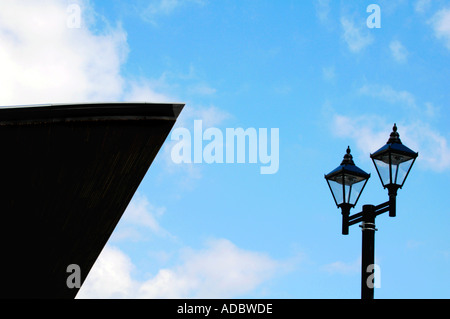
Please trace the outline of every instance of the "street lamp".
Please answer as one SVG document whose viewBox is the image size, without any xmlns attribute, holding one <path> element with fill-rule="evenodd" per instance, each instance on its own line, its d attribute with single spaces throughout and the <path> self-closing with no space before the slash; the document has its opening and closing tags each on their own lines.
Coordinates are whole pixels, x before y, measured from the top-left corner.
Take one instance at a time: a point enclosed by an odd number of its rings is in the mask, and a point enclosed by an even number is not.
<svg viewBox="0 0 450 319">
<path fill-rule="evenodd" d="M 350 147 L 348 147 L 346 153 L 340 166 L 325 176 L 325 178 L 331 191 L 337 207 L 341 208 L 343 217 L 342 228 L 342 233 L 347 236 L 348 232 L 348 220 L 351 208 L 355 206 L 370 176 L 370 175 L 355 165 L 352 157 Z"/>
<path fill-rule="evenodd" d="M 330 189 L 337 207 L 341 209 L 342 215 L 342 235 L 348 235 L 350 226 L 361 222 L 362 234 L 362 254 L 361 299 L 373 299 L 374 291 L 373 292 L 374 285 L 371 281 L 373 276 L 368 273 L 374 270 L 374 238 L 376 229 L 375 226 L 375 217 L 385 212 L 389 211 L 389 216 L 396 217 L 396 202 L 397 190 L 402 188 L 409 173 L 418 155 L 418 154 L 402 144 L 398 134 L 396 124 L 394 124 L 393 130 L 387 143 L 377 151 L 370 155 L 372 159 L 383 187 L 388 189 L 389 201 L 376 206 L 372 205 L 363 205 L 363 210 L 356 214 L 350 216 L 350 209 L 354 208 L 370 176 L 370 175 L 355 165 L 351 153 L 350 147 L 348 147 L 343 160 L 340 166 L 324 176 Z"/>
<path fill-rule="evenodd" d="M 403 187 L 405 181 L 418 155 L 418 154 L 402 144 L 398 134 L 396 124 L 394 124 L 393 130 L 387 143 L 374 153 L 370 155 L 372 159 L 382 184 L 385 189 L 387 188 L 391 206 L 389 213 L 389 217 L 395 217 L 396 213 L 395 206 L 396 208 L 395 201 L 398 189 Z"/>
</svg>

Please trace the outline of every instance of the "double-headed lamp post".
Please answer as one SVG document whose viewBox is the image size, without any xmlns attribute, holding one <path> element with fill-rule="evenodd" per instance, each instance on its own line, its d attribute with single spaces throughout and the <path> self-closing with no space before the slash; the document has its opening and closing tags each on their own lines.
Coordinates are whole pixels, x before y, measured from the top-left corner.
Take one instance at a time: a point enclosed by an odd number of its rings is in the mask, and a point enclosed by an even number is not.
<svg viewBox="0 0 450 319">
<path fill-rule="evenodd" d="M 356 214 L 350 215 L 350 209 L 354 208 L 370 176 L 370 175 L 356 166 L 350 153 L 350 148 L 348 147 L 341 165 L 325 176 L 327 182 L 332 194 L 337 207 L 341 209 L 342 215 L 342 235 L 348 235 L 350 226 L 361 222 L 362 236 L 361 299 L 373 299 L 374 293 L 374 284 L 370 281 L 374 278 L 373 273 L 374 269 L 374 240 L 376 228 L 375 227 L 375 217 L 385 212 L 389 212 L 390 217 L 396 217 L 396 202 L 397 190 L 402 188 L 409 173 L 419 153 L 413 151 L 404 145 L 402 143 L 397 132 L 397 126 L 394 124 L 393 130 L 387 143 L 377 151 L 370 155 L 381 181 L 383 187 L 388 189 L 389 201 L 376 206 L 372 205 L 364 205 L 362 211 Z"/>
</svg>

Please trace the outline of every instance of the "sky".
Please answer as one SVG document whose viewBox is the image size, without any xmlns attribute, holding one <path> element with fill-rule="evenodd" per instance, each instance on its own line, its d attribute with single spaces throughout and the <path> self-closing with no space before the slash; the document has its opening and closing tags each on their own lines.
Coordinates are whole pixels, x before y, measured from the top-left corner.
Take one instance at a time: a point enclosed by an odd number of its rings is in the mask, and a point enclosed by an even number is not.
<svg viewBox="0 0 450 319">
<path fill-rule="evenodd" d="M 183 102 L 185 107 L 79 292 L 76 298 L 360 298 L 361 230 L 354 224 L 346 237 L 341 234 L 341 216 L 323 176 L 339 165 L 349 145 L 356 165 L 372 175 L 352 214 L 360 211 L 363 204 L 380 204 L 388 199 L 369 156 L 386 143 L 395 122 L 403 144 L 420 153 L 403 188 L 397 194 L 397 216 L 378 215 L 375 250 L 379 287 L 375 289 L 375 298 L 450 298 L 450 179 L 450 1 L 438 0 L 301 1 L 121 0 L 1 0 L 0 5 L 0 105 L 93 102 Z M 243 160 L 233 159 L 226 132 L 241 129 L 257 137 L 240 149 L 249 152 Z M 214 135 L 215 151 L 222 150 L 222 155 L 206 151 Z M 180 146 L 184 161 L 180 161 Z"/>
</svg>

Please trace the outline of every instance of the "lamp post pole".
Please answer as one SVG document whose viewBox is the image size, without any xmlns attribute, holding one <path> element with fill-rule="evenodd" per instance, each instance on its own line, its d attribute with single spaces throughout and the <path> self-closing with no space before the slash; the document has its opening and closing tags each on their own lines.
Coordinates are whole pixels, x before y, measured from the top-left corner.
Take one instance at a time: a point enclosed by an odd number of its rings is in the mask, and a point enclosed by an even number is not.
<svg viewBox="0 0 450 319">
<path fill-rule="evenodd" d="M 362 223 L 360 226 L 362 229 L 362 246 L 361 279 L 361 299 L 374 299 L 374 291 L 373 272 L 375 271 L 374 267 L 375 261 L 374 262 L 375 252 L 375 230 L 376 232 L 375 223 L 375 206 L 371 205 L 364 205 L 362 213 Z"/>
<path fill-rule="evenodd" d="M 374 259 L 375 255 L 375 217 L 388 211 L 390 217 L 396 217 L 396 198 L 398 189 L 401 189 L 416 159 L 418 154 L 402 144 L 398 134 L 396 124 L 394 124 L 393 130 L 387 143 L 377 151 L 370 155 L 380 178 L 383 187 L 388 189 L 389 200 L 379 205 L 363 205 L 362 212 L 350 215 L 350 209 L 354 208 L 370 176 L 355 165 L 349 147 L 340 166 L 325 176 L 337 207 L 341 209 L 342 215 L 342 235 L 348 235 L 350 226 L 361 222 L 362 234 L 361 286 L 361 299 L 374 299 L 375 275 L 376 268 Z"/>
</svg>

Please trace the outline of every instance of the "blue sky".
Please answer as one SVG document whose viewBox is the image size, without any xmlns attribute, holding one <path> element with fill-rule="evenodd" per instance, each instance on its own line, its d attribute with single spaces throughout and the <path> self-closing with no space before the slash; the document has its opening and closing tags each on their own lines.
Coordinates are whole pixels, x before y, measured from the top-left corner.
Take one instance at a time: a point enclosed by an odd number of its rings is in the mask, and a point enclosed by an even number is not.
<svg viewBox="0 0 450 319">
<path fill-rule="evenodd" d="M 202 120 L 204 129 L 214 127 L 225 133 L 227 128 L 279 128 L 279 170 L 274 174 L 260 174 L 261 163 L 174 163 L 170 153 L 176 142 L 169 136 L 79 293 L 78 298 L 360 298 L 361 231 L 353 225 L 348 236 L 341 235 L 341 214 L 335 205 L 323 176 L 339 165 L 349 144 L 357 166 L 372 174 L 354 212 L 358 212 L 363 204 L 377 204 L 388 200 L 368 155 L 386 143 L 395 122 L 403 143 L 420 154 L 397 200 L 397 218 L 390 218 L 385 214 L 377 218 L 376 261 L 381 271 L 381 287 L 375 290 L 375 298 L 450 298 L 450 266 L 450 202 L 448 194 L 450 171 L 449 97 L 450 55 L 450 2 L 440 0 L 390 1 L 211 1 L 206 0 L 90 1 L 3 1 L 0 5 L 1 105 L 98 101 L 185 102 L 186 106 L 175 126 L 193 132 L 194 120 Z M 380 6 L 381 28 L 369 28 L 366 21 L 371 13 L 366 10 L 371 3 Z M 74 4 L 80 8 L 80 25 L 66 23 L 75 13 L 67 8 Z"/>
</svg>

